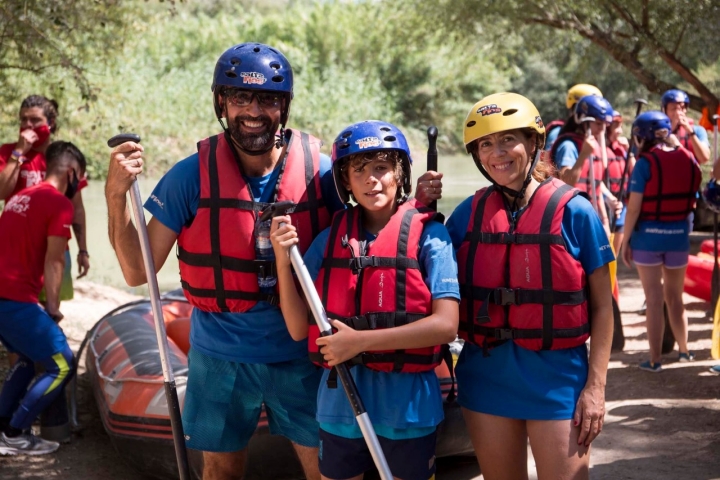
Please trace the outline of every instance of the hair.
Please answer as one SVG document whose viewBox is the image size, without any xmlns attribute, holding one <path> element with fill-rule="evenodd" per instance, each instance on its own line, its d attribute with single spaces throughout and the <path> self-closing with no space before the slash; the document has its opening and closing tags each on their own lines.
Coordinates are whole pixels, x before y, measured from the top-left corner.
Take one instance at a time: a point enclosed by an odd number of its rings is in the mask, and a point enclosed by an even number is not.
<svg viewBox="0 0 720 480">
<path fill-rule="evenodd" d="M 404 182 L 405 174 L 402 160 L 400 152 L 393 150 L 381 150 L 376 151 L 352 154 L 346 158 L 340 168 L 343 181 L 349 184 L 349 179 L 348 168 L 360 168 L 369 163 L 376 160 L 383 161 L 391 163 L 394 171 L 394 178 L 397 186 L 396 199 L 402 198 L 403 192 L 402 186 Z M 351 197 L 356 201 L 351 191 L 350 193 Z"/>
<path fill-rule="evenodd" d="M 57 123 L 58 109 L 59 107 L 57 102 L 40 95 L 32 95 L 27 97 L 22 101 L 20 109 L 38 107 L 42 108 L 44 114 L 50 126 L 51 133 L 55 133 L 58 128 Z"/>
<path fill-rule="evenodd" d="M 558 136 L 562 135 L 566 133 L 579 133 L 579 129 L 580 125 L 576 122 L 574 114 L 570 114 L 566 120 L 564 124 L 560 129 L 558 133 Z"/>
<path fill-rule="evenodd" d="M 656 146 L 660 144 L 664 144 L 666 143 L 666 139 L 662 139 L 656 138 L 658 139 L 644 139 L 642 147 L 639 149 L 639 153 L 644 153 L 649 151 Z"/>
<path fill-rule="evenodd" d="M 540 183 L 556 174 L 556 170 L 553 165 L 540 159 L 536 164 L 532 172 L 532 177 Z M 530 128 L 523 128 L 519 130 L 527 140 L 535 136 L 539 136 L 539 134 L 534 130 Z M 529 156 L 529 162 L 532 163 L 537 152 L 537 150 L 541 150 L 541 147 L 535 143 L 536 151 L 530 152 Z"/>
<path fill-rule="evenodd" d="M 48 147 L 45 153 L 46 161 L 46 169 L 48 174 L 53 173 L 63 167 L 65 163 L 63 160 L 68 159 L 77 161 L 81 171 L 84 173 L 87 165 L 85 157 L 83 154 L 73 143 L 64 141 L 53 141 Z"/>
</svg>

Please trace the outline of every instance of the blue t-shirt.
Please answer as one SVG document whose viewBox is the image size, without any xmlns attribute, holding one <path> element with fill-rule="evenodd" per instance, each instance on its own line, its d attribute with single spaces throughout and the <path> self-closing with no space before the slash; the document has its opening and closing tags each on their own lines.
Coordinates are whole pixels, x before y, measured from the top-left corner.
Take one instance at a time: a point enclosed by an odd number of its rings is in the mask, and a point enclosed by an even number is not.
<svg viewBox="0 0 720 480">
<path fill-rule="evenodd" d="M 411 374 L 379 372 L 356 366 L 350 370 L 367 411 L 378 435 L 392 439 L 415 438 L 430 434 L 443 419 L 442 397 L 439 382 L 434 371 Z M 457 265 L 453 248 L 447 231 L 441 223 L 428 222 L 423 230 L 419 244 L 419 261 L 424 280 L 432 295 L 433 300 L 444 298 L 460 299 L 457 277 Z M 318 409 L 317 418 L 322 429 L 330 433 L 347 438 L 362 438 L 361 432 L 342 388 L 327 389 L 327 379 L 330 371 L 325 369 L 318 394 Z M 326 250 L 330 229 L 326 229 L 314 241 L 304 256 L 304 260 L 311 278 L 316 279 Z M 374 238 L 368 234 L 368 239 Z"/>
<path fill-rule="evenodd" d="M 210 357 L 243 363 L 278 363 L 308 356 L 306 340 L 296 342 L 290 336 L 279 308 L 266 302 L 259 302 L 245 313 L 227 313 L 207 312 L 194 308 L 191 318 L 190 344 L 193 348 Z M 196 153 L 174 165 L 160 181 L 145 204 L 145 208 L 163 225 L 179 234 L 184 227 L 189 225 L 196 215 L 200 194 L 199 155 Z M 331 214 L 344 207 L 337 194 L 332 176 L 330 157 L 320 154 L 321 191 L 327 207 Z M 255 202 L 271 202 L 280 169 L 262 177 L 243 177 L 251 187 Z"/>
<path fill-rule="evenodd" d="M 559 144 L 556 151 L 555 160 L 558 170 L 565 167 L 572 168 L 575 164 L 579 156 L 579 152 L 574 141 L 566 139 Z"/>
<path fill-rule="evenodd" d="M 545 147 L 546 152 L 551 150 L 554 143 L 559 135 L 559 133 L 562 127 L 561 126 L 557 126 L 553 128 L 547 133 Z"/>
<path fill-rule="evenodd" d="M 709 146 L 709 143 L 707 131 L 703 127 L 695 125 L 693 125 L 693 130 L 695 133 L 698 140 L 708 146 Z"/>
<path fill-rule="evenodd" d="M 579 395 L 586 382 L 588 367 L 587 351 L 585 345 L 569 349 L 534 351 L 523 348 L 511 341 L 492 349 L 489 356 L 484 356 L 481 348 L 469 343 L 465 344 L 456 368 L 458 383 L 458 400 L 461 405 L 471 410 L 511 418 L 544 420 L 571 419 Z M 564 210 L 561 227 L 561 234 L 571 256 L 580 262 L 587 275 L 591 274 L 598 268 L 613 261 L 614 257 L 606 234 L 598 217 L 589 201 L 583 197 L 576 196 L 568 202 Z M 448 219 L 447 225 L 455 250 L 459 248 L 465 236 L 472 209 L 472 196 L 461 203 Z M 489 268 L 500 268 L 496 264 Z"/>
<path fill-rule="evenodd" d="M 636 228 L 633 232 L 625 232 L 631 235 L 630 244 L 633 250 L 658 252 L 663 251 L 690 251 L 689 233 L 691 223 L 688 219 L 670 222 L 658 221 L 638 221 Z M 629 189 L 630 193 L 644 193 L 646 185 L 651 176 L 651 167 L 648 159 L 641 157 L 638 158 L 631 176 Z"/>
</svg>

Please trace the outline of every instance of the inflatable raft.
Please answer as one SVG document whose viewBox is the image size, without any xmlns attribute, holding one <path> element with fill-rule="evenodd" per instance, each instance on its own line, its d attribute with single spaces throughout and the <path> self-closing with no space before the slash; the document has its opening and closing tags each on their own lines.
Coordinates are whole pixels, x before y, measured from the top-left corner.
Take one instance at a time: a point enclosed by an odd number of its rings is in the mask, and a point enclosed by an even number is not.
<svg viewBox="0 0 720 480">
<path fill-rule="evenodd" d="M 94 395 L 104 427 L 117 451 L 126 462 L 147 476 L 155 478 L 178 478 L 170 422 L 164 391 L 163 377 L 149 299 L 129 303 L 114 310 L 103 317 L 88 334 L 86 364 Z M 270 435 L 264 410 L 255 433 L 250 443 L 246 479 L 303 479 L 302 470 L 289 441 L 282 437 Z M 170 361 L 174 372 L 179 400 L 182 407 L 187 382 L 190 317 L 192 308 L 187 302 L 180 289 L 163 296 L 163 312 L 168 337 Z M 444 363 L 436 369 L 444 396 L 445 421 L 438 428 L 437 457 L 468 454 L 473 451 L 458 404 L 452 400 L 454 396 L 454 383 Z M 194 477 L 201 478 L 202 460 L 199 452 L 188 450 L 191 467 Z M 451 350 L 456 361 L 460 345 L 454 344 Z"/>
<path fill-rule="evenodd" d="M 711 286 L 712 272 L 714 265 L 714 258 L 712 254 L 705 253 L 702 251 L 697 255 L 690 255 L 684 281 L 684 292 L 708 302 L 711 300 Z M 710 242 L 709 247 L 705 247 L 705 241 L 700 248 L 708 248 L 712 253 L 712 242 Z"/>
</svg>

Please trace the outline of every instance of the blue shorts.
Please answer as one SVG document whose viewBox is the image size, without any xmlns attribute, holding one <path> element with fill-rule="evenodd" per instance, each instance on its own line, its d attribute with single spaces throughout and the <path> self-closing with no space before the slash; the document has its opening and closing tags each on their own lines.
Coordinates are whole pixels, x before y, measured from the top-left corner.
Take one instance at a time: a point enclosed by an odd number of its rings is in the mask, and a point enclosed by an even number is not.
<svg viewBox="0 0 720 480">
<path fill-rule="evenodd" d="M 232 362 L 209 357 L 191 348 L 188 359 L 189 373 L 182 417 L 187 448 L 212 452 L 234 452 L 244 449 L 255 432 L 263 405 L 266 410 L 270 433 L 281 435 L 302 446 L 317 447 L 319 426 L 315 418 L 317 401 L 317 393 L 322 371 L 306 358 L 271 364 L 252 364 Z"/>
<path fill-rule="evenodd" d="M 399 440 L 391 440 L 378 435 L 379 442 L 393 476 L 405 480 L 430 480 L 435 473 L 435 467 L 436 431 L 426 436 L 415 438 Z M 321 429 L 320 434 L 319 467 L 321 474 L 330 479 L 339 480 L 357 476 L 373 468 L 374 463 L 364 438 L 347 438 L 334 435 Z"/>
<path fill-rule="evenodd" d="M 665 267 L 670 269 L 687 267 L 688 263 L 689 251 L 660 251 L 660 252 L 632 249 L 632 259 L 636 265 L 645 266 L 647 267 L 664 265 Z"/>
<path fill-rule="evenodd" d="M 10 352 L 21 353 L 35 362 L 41 361 L 63 351 L 68 347 L 67 340 L 62 330 L 38 304 L 29 302 L 19 302 L 8 300 L 0 300 L 0 340 Z"/>
</svg>

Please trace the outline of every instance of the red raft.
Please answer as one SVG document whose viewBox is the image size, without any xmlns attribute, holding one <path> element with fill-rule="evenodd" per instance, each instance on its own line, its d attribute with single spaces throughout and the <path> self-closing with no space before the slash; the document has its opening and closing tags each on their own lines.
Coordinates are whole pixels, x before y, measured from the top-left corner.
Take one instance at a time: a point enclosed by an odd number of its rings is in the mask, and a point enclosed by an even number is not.
<svg viewBox="0 0 720 480">
<path fill-rule="evenodd" d="M 116 449 L 124 460 L 146 476 L 157 478 L 178 478 L 163 378 L 150 303 L 148 299 L 125 304 L 105 315 L 88 334 L 86 365 L 104 427 Z M 257 429 L 249 445 L 249 458 L 245 479 L 304 479 L 300 465 L 289 441 L 282 437 L 269 434 L 266 416 L 263 410 Z M 169 355 L 175 378 L 179 400 L 182 408 L 187 380 L 190 319 L 192 308 L 187 302 L 180 289 L 163 296 L 163 310 L 169 345 Z M 454 385 L 447 366 L 443 364 L 436 369 L 443 393 L 445 419 L 438 429 L 437 456 L 464 455 L 473 451 L 458 404 L 447 399 Z M 199 452 L 188 450 L 193 477 L 201 478 L 202 460 Z M 451 349 L 455 361 L 461 346 L 454 344 Z"/>
<path fill-rule="evenodd" d="M 701 251 L 697 256 L 690 254 L 684 281 L 684 292 L 708 302 L 711 300 L 711 286 L 712 272 L 714 265 L 714 256 L 705 252 Z M 712 253 L 712 241 L 708 247 Z M 701 247 L 705 248 L 706 241 Z"/>
</svg>

